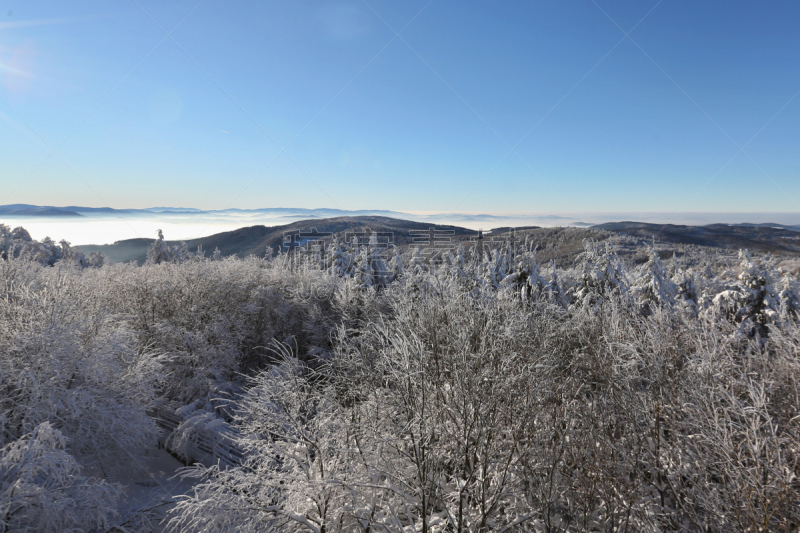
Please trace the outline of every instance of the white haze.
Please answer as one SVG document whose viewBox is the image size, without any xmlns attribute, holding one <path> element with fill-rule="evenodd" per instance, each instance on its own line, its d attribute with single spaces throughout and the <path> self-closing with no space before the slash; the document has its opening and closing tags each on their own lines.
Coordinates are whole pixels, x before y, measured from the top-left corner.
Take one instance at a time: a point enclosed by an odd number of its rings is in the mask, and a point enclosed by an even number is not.
<svg viewBox="0 0 800 533">
<path fill-rule="evenodd" d="M 33 217 L 0 217 L 0 222 L 11 227 L 24 226 L 37 241 L 49 236 L 56 241 L 64 239 L 75 245 L 88 244 L 108 244 L 121 240 L 136 238 L 154 238 L 160 228 L 168 240 L 188 240 L 255 225 L 276 226 L 310 218 L 308 214 L 280 215 L 273 213 L 232 211 L 228 212 L 201 212 L 194 214 L 135 215 L 131 214 L 109 215 L 89 215 L 71 218 Z M 717 223 L 772 223 L 793 225 L 800 224 L 800 213 L 650 213 L 620 212 L 616 213 L 546 213 L 449 214 L 395 213 L 396 218 L 486 230 L 499 227 L 552 226 L 583 226 L 618 221 L 630 221 L 692 225 L 701 225 Z"/>
</svg>

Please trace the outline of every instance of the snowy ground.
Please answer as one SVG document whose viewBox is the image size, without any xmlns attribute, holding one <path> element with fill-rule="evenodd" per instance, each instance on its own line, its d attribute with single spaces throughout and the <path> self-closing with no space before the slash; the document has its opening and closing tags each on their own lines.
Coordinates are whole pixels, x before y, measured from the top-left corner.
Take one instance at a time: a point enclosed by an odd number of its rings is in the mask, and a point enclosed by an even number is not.
<svg viewBox="0 0 800 533">
<path fill-rule="evenodd" d="M 176 496 L 189 493 L 195 480 L 185 480 L 176 476 L 178 470 L 185 466 L 163 449 L 153 448 L 145 451 L 145 457 L 141 464 L 123 468 L 114 480 L 124 485 L 127 499 L 121 510 L 120 516 L 124 527 L 132 531 L 147 532 L 160 532 L 164 527 L 158 523 L 165 517 Z"/>
</svg>

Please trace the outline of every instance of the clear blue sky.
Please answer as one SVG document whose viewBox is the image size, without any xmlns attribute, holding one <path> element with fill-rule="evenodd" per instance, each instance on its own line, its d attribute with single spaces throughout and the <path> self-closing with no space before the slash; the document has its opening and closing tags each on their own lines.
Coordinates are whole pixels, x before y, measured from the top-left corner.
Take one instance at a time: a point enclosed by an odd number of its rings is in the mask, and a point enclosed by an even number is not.
<svg viewBox="0 0 800 533">
<path fill-rule="evenodd" d="M 166 205 L 219 209 L 287 206 L 471 212 L 644 211 L 798 211 L 800 199 L 800 2 L 685 1 L 582 1 L 494 2 L 388 0 L 253 2 L 209 0 L 130 0 L 63 2 L 0 0 L 0 203 L 134 207 Z"/>
</svg>

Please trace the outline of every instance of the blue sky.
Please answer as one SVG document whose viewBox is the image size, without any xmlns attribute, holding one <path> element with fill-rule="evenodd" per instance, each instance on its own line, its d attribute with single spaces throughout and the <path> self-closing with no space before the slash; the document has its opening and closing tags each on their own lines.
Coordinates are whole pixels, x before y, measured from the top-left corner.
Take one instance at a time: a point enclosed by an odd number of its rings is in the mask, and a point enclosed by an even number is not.
<svg viewBox="0 0 800 533">
<path fill-rule="evenodd" d="M 289 206 L 448 212 L 709 211 L 797 212 L 800 201 L 800 41 L 800 4 L 794 2 L 594 1 L 486 2 L 447 1 L 257 2 L 194 0 L 53 2 L 0 0 L 0 203 L 129 207 L 168 205 L 215 209 Z"/>
</svg>

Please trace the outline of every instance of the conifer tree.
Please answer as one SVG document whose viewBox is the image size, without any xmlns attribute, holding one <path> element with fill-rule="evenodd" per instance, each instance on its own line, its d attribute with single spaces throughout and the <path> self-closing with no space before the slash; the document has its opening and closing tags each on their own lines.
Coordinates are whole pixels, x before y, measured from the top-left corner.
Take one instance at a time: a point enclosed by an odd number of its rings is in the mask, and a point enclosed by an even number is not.
<svg viewBox="0 0 800 533">
<path fill-rule="evenodd" d="M 334 234 L 329 250 L 330 262 L 331 262 L 330 271 L 333 275 L 340 277 L 348 277 L 352 276 L 353 261 L 353 257 L 348 251 L 345 245 L 339 242 Z"/>
<path fill-rule="evenodd" d="M 412 255 L 410 261 L 410 268 L 413 273 L 417 274 L 425 272 L 424 257 L 420 247 L 415 247 L 412 252 Z"/>
<path fill-rule="evenodd" d="M 157 232 L 158 237 L 151 247 L 148 249 L 146 262 L 150 264 L 159 264 L 165 262 L 173 262 L 173 252 L 169 247 L 164 240 L 163 232 L 159 229 Z"/>
<path fill-rule="evenodd" d="M 632 293 L 637 300 L 641 311 L 649 315 L 651 305 L 664 306 L 673 306 L 678 290 L 670 278 L 655 249 L 650 249 L 648 262 L 643 265 L 632 289 Z"/>
<path fill-rule="evenodd" d="M 389 266 L 390 268 L 390 281 L 396 281 L 400 279 L 403 275 L 404 271 L 403 258 L 402 254 L 397 247 L 394 248 L 395 252 Z"/>
<path fill-rule="evenodd" d="M 548 300 L 553 303 L 565 308 L 568 306 L 568 298 L 566 293 L 563 289 L 560 283 L 554 259 L 551 263 L 551 271 L 550 278 L 545 285 L 543 289 L 543 293 Z"/>
<path fill-rule="evenodd" d="M 800 284 L 787 270 L 783 275 L 781 281 L 782 290 L 779 294 L 782 309 L 791 316 L 796 317 L 800 317 Z"/>
<path fill-rule="evenodd" d="M 574 301 L 573 306 L 578 307 L 592 308 L 601 304 L 605 300 L 612 297 L 623 298 L 629 298 L 629 285 L 624 266 L 615 253 L 611 242 L 606 243 L 603 247 L 593 241 L 585 241 L 585 251 L 578 256 L 578 261 L 581 266 L 581 277 L 578 283 L 573 289 Z"/>
<path fill-rule="evenodd" d="M 756 264 L 748 250 L 740 250 L 739 255 L 741 272 L 738 277 L 737 283 L 716 295 L 713 300 L 714 307 L 734 322 L 741 325 L 741 331 L 751 336 L 758 334 L 764 337 L 768 332 L 767 325 L 778 317 L 778 303 L 779 299 L 773 286 L 771 272 L 763 265 Z"/>
<path fill-rule="evenodd" d="M 691 316 L 696 316 L 699 310 L 700 295 L 693 272 L 691 270 L 687 271 L 678 271 L 673 278 L 673 283 L 675 283 L 677 291 L 675 298 L 675 303 L 686 311 Z"/>
</svg>

